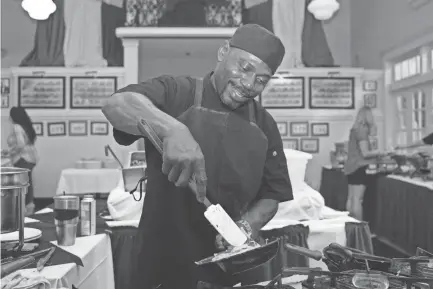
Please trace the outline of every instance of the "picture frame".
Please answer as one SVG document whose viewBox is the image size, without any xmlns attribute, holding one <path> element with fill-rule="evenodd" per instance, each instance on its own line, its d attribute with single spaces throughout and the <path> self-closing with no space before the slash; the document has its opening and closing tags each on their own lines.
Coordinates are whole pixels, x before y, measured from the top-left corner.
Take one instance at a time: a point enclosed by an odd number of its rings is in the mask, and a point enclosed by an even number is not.
<svg viewBox="0 0 433 289">
<path fill-rule="evenodd" d="M 363 90 L 367 92 L 372 92 L 377 91 L 378 85 L 377 81 L 373 80 L 365 80 L 367 81 L 363 81 Z"/>
<path fill-rule="evenodd" d="M 66 123 L 64 122 L 49 122 L 47 125 L 48 136 L 66 136 Z"/>
<path fill-rule="evenodd" d="M 319 151 L 319 144 L 320 146 L 319 138 L 302 138 L 300 141 L 300 150 L 307 153 L 318 153 Z"/>
<path fill-rule="evenodd" d="M 275 109 L 296 109 L 305 108 L 305 77 L 297 77 L 289 76 L 283 73 L 276 73 L 269 81 L 259 98 L 261 104 L 264 108 Z"/>
<path fill-rule="evenodd" d="M 44 131 L 43 122 L 33 122 L 32 124 L 34 131 L 35 129 L 36 136 L 42 136 L 44 135 Z"/>
<path fill-rule="evenodd" d="M 289 139 L 283 139 L 283 148 L 288 149 L 299 150 L 299 140 L 295 138 L 291 138 Z"/>
<path fill-rule="evenodd" d="M 18 106 L 29 109 L 65 109 L 65 97 L 66 92 L 65 89 L 66 77 L 34 76 L 18 76 Z"/>
<path fill-rule="evenodd" d="M 10 79 L 8 78 L 1 78 L 1 108 L 9 108 L 10 103 L 9 99 L 10 97 Z"/>
<path fill-rule="evenodd" d="M 355 77 L 309 77 L 309 109 L 355 109 Z"/>
<path fill-rule="evenodd" d="M 299 136 L 297 137 L 308 136 L 309 134 L 309 123 L 307 122 L 291 122 L 290 125 L 290 135 L 293 136 Z"/>
<path fill-rule="evenodd" d="M 83 120 L 73 120 L 69 121 L 69 136 L 87 136 L 88 134 L 88 128 L 87 121 Z"/>
<path fill-rule="evenodd" d="M 329 136 L 330 132 L 329 131 L 329 123 L 325 122 L 320 122 L 322 123 L 311 123 L 311 135 L 314 136 L 318 137 Z"/>
<path fill-rule="evenodd" d="M 288 123 L 283 121 L 277 121 L 277 126 L 281 136 L 282 137 L 288 136 Z"/>
<path fill-rule="evenodd" d="M 108 135 L 109 133 L 109 129 L 108 122 L 102 121 L 92 121 L 90 124 L 90 134 L 93 135 Z"/>
<path fill-rule="evenodd" d="M 100 76 L 96 77 L 88 76 L 82 76 L 78 77 L 70 77 L 70 109 L 100 109 L 104 105 L 106 101 L 109 97 L 116 92 L 117 88 L 117 77 L 113 76 Z"/>
<path fill-rule="evenodd" d="M 369 94 L 364 94 L 364 106 L 365 106 L 372 108 L 377 108 L 377 94 L 375 93 L 367 93 Z"/>
</svg>

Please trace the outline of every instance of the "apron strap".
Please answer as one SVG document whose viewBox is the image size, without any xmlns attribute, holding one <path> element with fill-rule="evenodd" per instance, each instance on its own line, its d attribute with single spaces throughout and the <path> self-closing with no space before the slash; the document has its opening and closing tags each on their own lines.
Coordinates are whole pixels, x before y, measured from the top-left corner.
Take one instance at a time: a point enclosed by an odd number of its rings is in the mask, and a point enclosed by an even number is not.
<svg viewBox="0 0 433 289">
<path fill-rule="evenodd" d="M 249 110 L 249 121 L 252 123 L 256 124 L 256 119 L 254 105 L 254 101 L 252 100 L 250 100 L 248 104 Z"/>
<path fill-rule="evenodd" d="M 201 106 L 203 90 L 203 79 L 199 78 L 198 77 L 195 81 L 195 91 L 194 102 L 194 106 L 199 107 Z"/>
</svg>

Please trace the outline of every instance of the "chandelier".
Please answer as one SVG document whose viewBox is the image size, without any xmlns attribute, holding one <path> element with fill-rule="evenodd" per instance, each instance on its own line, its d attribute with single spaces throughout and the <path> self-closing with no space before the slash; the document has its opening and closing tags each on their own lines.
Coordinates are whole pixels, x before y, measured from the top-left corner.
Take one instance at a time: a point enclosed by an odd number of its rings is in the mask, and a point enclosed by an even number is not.
<svg viewBox="0 0 433 289">
<path fill-rule="evenodd" d="M 331 18 L 338 9 L 339 9 L 340 5 L 336 0 L 313 0 L 307 7 L 309 12 L 312 13 L 317 20 L 327 20 Z"/>
</svg>

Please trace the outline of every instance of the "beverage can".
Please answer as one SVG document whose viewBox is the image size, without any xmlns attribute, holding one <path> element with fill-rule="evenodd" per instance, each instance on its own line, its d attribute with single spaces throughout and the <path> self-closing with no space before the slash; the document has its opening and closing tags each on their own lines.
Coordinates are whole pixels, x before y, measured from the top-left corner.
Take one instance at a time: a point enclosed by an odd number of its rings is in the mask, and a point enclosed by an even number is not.
<svg viewBox="0 0 433 289">
<path fill-rule="evenodd" d="M 88 236 L 95 235 L 96 233 L 96 202 L 92 195 L 85 195 L 81 202 L 80 206 L 81 224 L 80 230 L 82 236 Z"/>
</svg>

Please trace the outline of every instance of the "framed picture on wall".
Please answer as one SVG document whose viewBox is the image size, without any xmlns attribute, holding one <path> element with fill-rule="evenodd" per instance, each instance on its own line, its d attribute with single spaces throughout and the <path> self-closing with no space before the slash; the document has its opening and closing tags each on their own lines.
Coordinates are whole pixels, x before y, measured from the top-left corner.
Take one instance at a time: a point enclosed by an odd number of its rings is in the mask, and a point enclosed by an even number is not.
<svg viewBox="0 0 433 289">
<path fill-rule="evenodd" d="M 370 92 L 375 91 L 377 91 L 377 81 L 372 80 L 368 80 L 363 82 L 363 90 L 366 91 Z"/>
<path fill-rule="evenodd" d="M 65 77 L 28 76 L 20 76 L 18 79 L 18 106 L 31 109 L 61 109 L 65 108 Z"/>
<path fill-rule="evenodd" d="M 285 109 L 297 109 L 305 107 L 304 97 L 305 95 L 304 91 L 305 91 L 304 77 L 293 77 L 280 73 L 276 73 L 270 80 L 263 91 L 260 97 L 260 101 L 262 106 L 266 108 Z"/>
<path fill-rule="evenodd" d="M 109 133 L 109 129 L 108 122 L 102 121 L 92 121 L 90 124 L 90 131 L 91 135 L 108 135 Z"/>
<path fill-rule="evenodd" d="M 8 78 L 1 78 L 1 108 L 9 108 L 9 104 L 10 88 L 10 79 Z"/>
<path fill-rule="evenodd" d="M 33 129 L 34 129 L 37 136 L 43 136 L 44 133 L 43 128 L 43 122 L 34 122 L 32 123 Z"/>
<path fill-rule="evenodd" d="M 48 136 L 65 136 L 66 134 L 66 123 L 64 122 L 51 122 L 47 124 L 48 128 Z"/>
<path fill-rule="evenodd" d="M 310 77 L 309 82 L 309 105 L 310 109 L 354 109 L 354 88 L 355 82 L 354 78 L 328 77 Z"/>
<path fill-rule="evenodd" d="M 376 93 L 367 93 L 369 94 L 364 94 L 364 106 L 366 106 L 372 108 L 376 108 L 377 106 L 377 97 Z"/>
<path fill-rule="evenodd" d="M 291 149 L 295 150 L 299 150 L 299 143 L 298 139 L 292 138 L 290 139 L 283 139 L 283 148 Z"/>
<path fill-rule="evenodd" d="M 101 77 L 70 77 L 70 107 L 74 109 L 98 109 L 102 107 L 106 101 L 117 89 L 117 77 Z"/>
<path fill-rule="evenodd" d="M 290 125 L 290 135 L 293 136 L 308 136 L 309 134 L 309 126 L 308 122 L 291 122 Z"/>
<path fill-rule="evenodd" d="M 277 121 L 277 126 L 281 136 L 282 137 L 288 136 L 288 123 L 283 121 Z"/>
<path fill-rule="evenodd" d="M 311 123 L 311 135 L 314 136 L 329 136 L 329 123 Z"/>
<path fill-rule="evenodd" d="M 88 135 L 87 130 L 87 121 L 83 120 L 84 121 L 76 120 L 72 121 L 69 121 L 69 135 L 72 136 L 86 136 Z"/>
<path fill-rule="evenodd" d="M 300 150 L 304 152 L 311 153 L 318 153 L 319 151 L 319 139 L 317 138 L 305 138 L 300 140 Z"/>
</svg>

